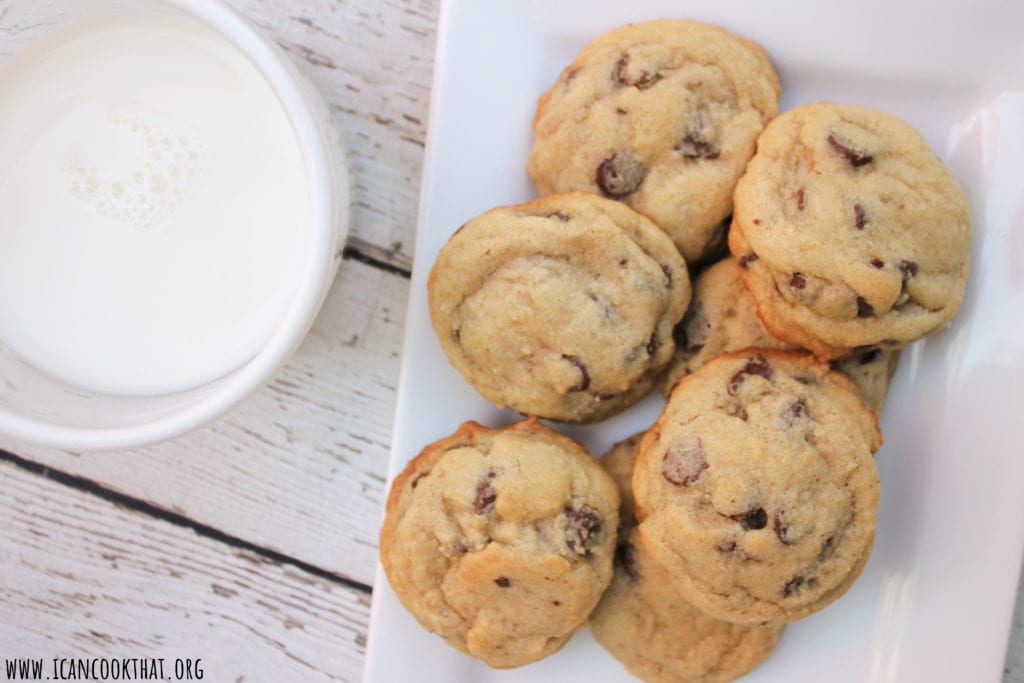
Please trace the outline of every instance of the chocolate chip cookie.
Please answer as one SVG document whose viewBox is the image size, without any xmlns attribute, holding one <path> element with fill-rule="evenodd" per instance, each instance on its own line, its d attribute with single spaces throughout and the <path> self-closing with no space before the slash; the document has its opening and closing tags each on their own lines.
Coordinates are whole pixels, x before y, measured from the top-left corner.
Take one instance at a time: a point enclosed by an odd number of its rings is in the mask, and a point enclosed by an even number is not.
<svg viewBox="0 0 1024 683">
<path fill-rule="evenodd" d="M 631 406 L 651 389 L 657 373 L 670 361 L 674 350 L 672 331 L 689 303 L 690 285 L 686 265 L 669 238 L 650 221 L 620 203 L 586 193 L 569 193 L 491 210 L 462 226 L 441 249 L 428 280 L 430 317 L 442 347 L 452 364 L 482 395 L 500 407 L 509 406 L 522 413 L 569 422 L 593 422 Z"/>
<path fill-rule="evenodd" d="M 654 561 L 646 551 L 636 530 L 632 510 L 631 478 L 641 434 L 616 444 L 601 460 L 618 484 L 623 503 L 621 514 L 623 522 L 616 554 L 615 577 L 589 619 L 594 638 L 635 675 L 648 683 L 708 683 L 730 681 L 748 672 L 772 652 L 782 631 L 782 626 L 745 626 L 719 620 L 704 614 L 682 597 L 668 572 Z"/>
<path fill-rule="evenodd" d="M 673 577 L 646 552 L 638 532 L 636 528 L 618 549 L 614 579 L 591 617 L 590 624 L 594 638 L 632 673 L 646 683 L 722 683 L 736 679 L 751 670 L 771 654 L 782 632 L 782 625 L 751 626 L 727 622 L 707 615 L 682 597 L 675 585 Z"/>
<path fill-rule="evenodd" d="M 442 636 L 448 644 L 497 668 L 514 667 L 540 659 L 558 650 L 589 615 L 612 578 L 619 500 L 614 481 L 581 445 L 530 419 L 494 430 L 468 421 L 453 434 L 430 445 L 408 464 L 392 485 L 381 537 L 381 561 L 397 597 L 425 628 Z"/>
<path fill-rule="evenodd" d="M 665 19 L 615 28 L 592 41 L 539 100 L 533 124 L 534 142 L 528 162 L 528 173 L 540 195 L 582 189 L 622 201 L 653 220 L 671 236 L 685 259 L 692 265 L 704 258 L 724 239 L 726 217 L 731 213 L 733 187 L 755 150 L 755 140 L 768 121 L 777 114 L 780 89 L 778 78 L 762 47 L 716 26 L 688 20 Z"/>
<path fill-rule="evenodd" d="M 676 348 L 673 360 L 661 381 L 662 392 L 667 397 L 680 378 L 693 372 L 707 361 L 722 353 L 753 347 L 768 349 L 797 349 L 794 345 L 781 341 L 766 330 L 757 315 L 756 303 L 744 286 L 740 267 L 734 258 L 726 258 L 707 268 L 694 280 L 691 303 L 683 319 L 674 331 Z"/>
<path fill-rule="evenodd" d="M 680 378 L 691 373 L 708 360 L 722 353 L 753 347 L 766 349 L 795 350 L 799 348 L 777 338 L 768 331 L 758 317 L 756 302 L 743 284 L 742 269 L 735 258 L 726 258 L 706 269 L 695 279 L 690 307 L 675 331 L 676 352 L 661 381 L 662 392 L 667 397 Z M 895 369 L 899 352 L 876 347 L 858 350 L 847 358 L 834 362 L 833 366 L 852 379 L 869 405 L 879 414 L 883 407 L 890 379 Z"/>
<path fill-rule="evenodd" d="M 730 248 L 744 266 L 745 283 L 755 298 L 763 322 L 774 335 L 829 359 L 844 356 L 853 348 L 876 345 L 898 349 L 949 324 L 962 303 L 969 267 L 971 220 L 964 193 L 918 132 L 898 117 L 870 108 L 823 102 L 796 107 L 773 121 L 759 138 L 757 151 L 735 191 L 735 213 L 729 237 Z"/>
<path fill-rule="evenodd" d="M 875 416 L 848 378 L 806 353 L 778 351 L 749 351 L 720 355 L 680 381 L 655 425 L 644 435 L 632 484 L 644 547 L 672 575 L 685 598 L 713 617 L 749 625 L 795 621 L 821 609 L 843 594 L 862 571 L 873 547 L 879 491 L 878 473 L 872 456 L 882 443 Z"/>
<path fill-rule="evenodd" d="M 890 382 L 895 372 L 900 354 L 900 350 L 888 350 L 877 346 L 857 350 L 844 358 L 832 362 L 832 367 L 851 379 L 861 395 L 876 414 L 881 415 L 887 396 Z"/>
<path fill-rule="evenodd" d="M 637 523 L 634 507 L 634 501 L 631 483 L 636 459 L 640 444 L 643 437 L 643 432 L 639 432 L 615 444 L 606 454 L 601 457 L 601 463 L 617 484 L 621 500 L 620 521 L 620 539 L 626 538 L 631 530 Z"/>
</svg>

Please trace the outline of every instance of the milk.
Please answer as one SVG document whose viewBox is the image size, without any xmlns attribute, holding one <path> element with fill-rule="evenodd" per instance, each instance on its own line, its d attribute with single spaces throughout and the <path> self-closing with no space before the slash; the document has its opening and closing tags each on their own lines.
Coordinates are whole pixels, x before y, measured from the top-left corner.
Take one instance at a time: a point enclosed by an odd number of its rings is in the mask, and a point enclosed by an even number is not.
<svg viewBox="0 0 1024 683">
<path fill-rule="evenodd" d="M 190 18 L 170 12 L 120 16 L 91 21 L 54 35 L 7 63 L 0 72 L 0 343 L 41 371 L 86 389 L 124 395 L 167 393 L 207 383 L 242 365 L 257 353 L 288 306 L 308 240 L 308 186 L 295 135 L 275 94 L 247 59 L 213 30 Z"/>
</svg>

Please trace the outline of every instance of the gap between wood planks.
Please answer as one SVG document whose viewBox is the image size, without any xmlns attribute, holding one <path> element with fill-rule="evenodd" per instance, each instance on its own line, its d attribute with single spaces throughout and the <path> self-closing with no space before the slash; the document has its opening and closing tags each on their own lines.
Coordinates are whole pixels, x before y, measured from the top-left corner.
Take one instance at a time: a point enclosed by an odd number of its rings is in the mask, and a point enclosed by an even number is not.
<svg viewBox="0 0 1024 683">
<path fill-rule="evenodd" d="M 233 547 L 246 550 L 278 563 L 289 564 L 310 574 L 371 595 L 372 587 L 302 561 L 289 555 L 260 546 L 184 516 L 132 497 L 101 485 L 92 480 L 39 464 L 0 448 L 0 460 L 10 463 L 18 468 L 80 491 L 85 492 L 122 507 L 166 521 L 176 526 L 188 528 L 200 535 Z M 344 259 L 351 259 L 406 279 L 411 277 L 411 269 L 385 260 L 386 254 L 377 255 L 368 252 L 384 251 L 371 245 L 349 244 L 344 247 L 342 255 Z"/>
<path fill-rule="evenodd" d="M 160 519 L 176 526 L 190 529 L 197 534 L 232 547 L 248 551 L 279 564 L 288 564 L 317 577 L 368 594 L 372 594 L 372 587 L 307 563 L 293 557 L 255 544 L 183 516 L 105 487 L 91 480 L 36 463 L 8 451 L 0 449 L 0 461 L 7 462 L 22 470 L 32 473 L 76 490 L 90 494 L 127 509 Z"/>
<path fill-rule="evenodd" d="M 411 268 L 405 265 L 396 264 L 387 260 L 389 256 L 394 256 L 395 252 L 386 252 L 378 247 L 351 237 L 342 252 L 342 258 L 354 260 L 399 276 L 407 280 L 411 278 Z"/>
</svg>

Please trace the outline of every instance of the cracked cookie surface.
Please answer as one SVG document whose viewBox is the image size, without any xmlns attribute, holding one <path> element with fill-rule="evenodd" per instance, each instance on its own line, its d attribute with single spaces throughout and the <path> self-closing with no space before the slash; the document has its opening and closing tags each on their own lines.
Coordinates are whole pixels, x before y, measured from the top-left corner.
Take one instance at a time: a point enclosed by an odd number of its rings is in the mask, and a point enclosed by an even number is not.
<svg viewBox="0 0 1024 683">
<path fill-rule="evenodd" d="M 695 279 L 690 307 L 675 331 L 676 350 L 672 362 L 661 379 L 661 392 L 667 397 L 679 379 L 693 372 L 708 360 L 722 353 L 737 351 L 750 347 L 784 350 L 798 350 L 797 346 L 784 342 L 770 333 L 758 317 L 756 302 L 743 284 L 741 267 L 735 258 L 726 258 L 707 268 Z M 890 379 L 895 369 L 899 352 L 876 347 L 858 350 L 848 357 L 834 362 L 833 367 L 850 377 L 870 406 L 879 414 L 884 404 Z"/>
<path fill-rule="evenodd" d="M 684 596 L 708 614 L 725 620 L 752 625 L 795 621 L 821 609 L 844 593 L 861 572 L 873 547 L 879 491 L 878 473 L 872 455 L 882 444 L 874 412 L 866 405 L 849 379 L 807 353 L 779 351 L 748 351 L 718 356 L 678 383 L 658 420 L 642 439 L 632 486 L 645 549 L 673 576 Z"/>
<path fill-rule="evenodd" d="M 781 634 L 782 626 L 746 626 L 723 621 L 706 615 L 682 597 L 668 572 L 654 561 L 643 547 L 632 512 L 631 478 L 641 436 L 637 434 L 615 445 L 601 460 L 616 481 L 623 501 L 621 513 L 622 523 L 616 557 L 614 579 L 589 619 L 594 638 L 635 675 L 648 683 L 718 683 L 733 680 L 749 671 L 771 654 Z"/>
<path fill-rule="evenodd" d="M 528 162 L 528 172 L 540 195 L 581 189 L 623 201 L 661 226 L 672 238 L 688 263 L 696 263 L 712 252 L 724 236 L 723 222 L 732 211 L 732 190 L 754 150 L 756 137 L 778 110 L 780 86 L 777 75 L 761 46 L 717 26 L 686 20 L 665 19 L 615 28 L 592 41 L 539 100 L 533 124 L 534 142 Z"/>
<path fill-rule="evenodd" d="M 900 348 L 945 326 L 957 312 L 963 299 L 969 267 L 971 221 L 966 199 L 961 189 L 918 132 L 900 118 L 874 109 L 823 102 L 796 107 L 775 119 L 758 138 L 758 150 L 736 188 L 734 217 L 729 236 L 730 250 L 743 262 L 745 282 L 756 300 L 762 320 L 775 336 L 806 348 L 826 359 L 841 357 L 853 348 L 873 345 Z"/>
<path fill-rule="evenodd" d="M 428 446 L 408 464 L 392 485 L 381 535 L 381 561 L 397 597 L 425 628 L 440 635 L 448 644 L 497 668 L 514 667 L 540 659 L 558 650 L 585 621 L 611 579 L 620 498 L 613 480 L 582 446 L 531 418 L 499 429 L 489 429 L 472 422 L 464 423 L 455 433 Z"/>
<path fill-rule="evenodd" d="M 623 410 L 643 397 L 652 387 L 657 373 L 670 361 L 674 348 L 671 332 L 689 303 L 690 285 L 686 264 L 669 238 L 650 221 L 620 203 L 589 194 L 569 193 L 490 210 L 461 227 L 442 248 L 427 280 L 431 320 L 442 347 L 452 364 L 483 396 L 500 407 L 510 406 L 520 413 L 571 422 L 593 422 Z"/>
</svg>

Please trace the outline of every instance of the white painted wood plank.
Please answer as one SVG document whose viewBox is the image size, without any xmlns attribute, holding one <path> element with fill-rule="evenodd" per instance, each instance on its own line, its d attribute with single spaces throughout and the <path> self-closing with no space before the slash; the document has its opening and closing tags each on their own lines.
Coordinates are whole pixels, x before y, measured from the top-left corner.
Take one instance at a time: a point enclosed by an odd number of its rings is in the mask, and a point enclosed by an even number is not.
<svg viewBox="0 0 1024 683">
<path fill-rule="evenodd" d="M 408 283 L 403 277 L 346 259 L 311 333 L 297 353 L 269 386 L 216 424 L 180 439 L 140 451 L 79 455 L 25 445 L 0 437 L 0 448 L 95 482 L 362 583 L 372 583 L 387 454 L 389 447 Z M 284 46 L 336 110 L 337 125 L 350 150 L 354 200 L 351 246 L 403 269 L 410 265 L 433 55 L 437 2 L 301 0 L 231 0 L 233 4 Z"/>
<path fill-rule="evenodd" d="M 369 247 L 374 256 L 408 269 L 411 265 L 434 52 L 439 0 L 228 0 L 232 5 L 264 30 L 282 46 L 326 98 L 349 154 L 353 191 L 352 244 Z"/>
<path fill-rule="evenodd" d="M 89 478 L 256 543 L 363 582 L 371 582 L 384 464 L 387 450 L 407 285 L 399 278 L 347 261 L 336 285 L 309 340 L 272 385 L 220 423 L 186 438 L 143 452 L 78 456 L 0 444 L 34 459 Z M 284 46 L 326 96 L 350 153 L 354 196 L 352 244 L 372 256 L 408 269 L 411 257 L 438 2 L 291 0 L 228 0 Z M 1019 595 L 1004 681 L 1024 682 L 1024 597 Z M 62 642 L 83 629 L 97 612 L 81 609 L 77 620 L 49 621 L 37 637 Z M 10 524 L 0 534 L 5 539 L 0 561 L 3 588 L 32 545 L 20 537 L 14 547 L 7 543 Z M 40 603 L 23 603 L 0 591 L 0 629 L 10 618 L 32 624 Z M 55 485 L 31 478 L 18 484 L 32 501 Z M 103 591 L 111 577 L 94 566 L 88 573 L 94 592 Z M 68 558 L 62 556 L 40 572 L 45 576 L 59 575 Z M 0 505 L 7 500 L 14 484 L 0 480 Z M 119 624 L 118 610 L 106 603 L 108 618 Z M 37 531 L 51 527 L 54 520 L 35 520 Z M 368 299 L 390 308 L 377 315 Z M 105 519 L 103 527 L 122 524 L 120 517 Z M 90 645 L 76 651 L 95 653 Z"/>
<path fill-rule="evenodd" d="M 366 584 L 372 583 L 376 557 L 377 532 L 383 507 L 383 480 L 390 439 L 407 284 L 405 279 L 357 262 L 346 261 L 310 336 L 272 384 L 214 425 L 168 443 L 134 451 L 74 454 L 0 440 L 0 447 L 37 462 L 81 477 L 316 566 Z"/>
<path fill-rule="evenodd" d="M 205 681 L 358 681 L 361 674 L 368 614 L 369 595 L 197 535 L 191 530 L 127 510 L 4 463 L 0 467 L 0 518 L 0 552 L 4 566 L 0 588 L 0 650 L 4 657 L 163 657 L 172 668 L 175 658 L 201 658 Z"/>
<path fill-rule="evenodd" d="M 408 281 L 351 260 L 345 262 L 308 339 L 271 385 L 215 425 L 167 444 L 135 452 L 77 455 L 0 440 L 0 446 L 66 472 L 76 474 L 360 582 L 372 582 L 385 463 L 390 437 Z M 370 255 L 404 268 L 410 266 L 433 56 L 437 2 L 374 2 L 233 0 L 232 4 L 283 45 L 335 109 L 336 122 L 349 149 L 353 187 L 352 243 Z"/>
</svg>

